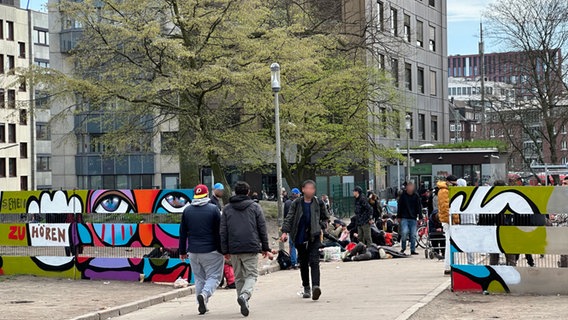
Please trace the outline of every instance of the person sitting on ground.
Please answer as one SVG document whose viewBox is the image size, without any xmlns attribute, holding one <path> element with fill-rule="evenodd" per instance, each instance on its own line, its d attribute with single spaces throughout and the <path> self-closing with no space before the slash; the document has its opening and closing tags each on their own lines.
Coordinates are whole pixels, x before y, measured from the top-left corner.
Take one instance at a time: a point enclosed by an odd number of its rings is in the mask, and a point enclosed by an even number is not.
<svg viewBox="0 0 568 320">
<path fill-rule="evenodd" d="M 341 236 L 344 230 L 345 223 L 338 219 L 333 220 L 335 221 L 329 223 L 329 227 L 327 228 L 327 232 L 323 234 L 324 239 L 322 245 L 324 247 L 332 247 L 336 246 L 341 247 L 342 252 L 345 248 L 345 247 L 349 242 L 344 241 L 340 241 Z"/>
<path fill-rule="evenodd" d="M 445 241 L 444 233 L 443 230 L 443 226 L 439 218 L 437 211 L 433 211 L 435 212 L 430 216 L 428 225 L 429 229 L 429 236 L 431 240 L 431 244 L 433 248 L 433 251 L 437 258 L 440 260 L 444 259 L 444 253 L 443 248 Z"/>
<path fill-rule="evenodd" d="M 360 242 L 351 250 L 346 253 L 343 262 L 356 261 L 360 261 L 382 259 L 389 258 L 383 249 L 378 246 L 374 243 L 369 246 L 367 246 L 361 242 Z"/>
</svg>

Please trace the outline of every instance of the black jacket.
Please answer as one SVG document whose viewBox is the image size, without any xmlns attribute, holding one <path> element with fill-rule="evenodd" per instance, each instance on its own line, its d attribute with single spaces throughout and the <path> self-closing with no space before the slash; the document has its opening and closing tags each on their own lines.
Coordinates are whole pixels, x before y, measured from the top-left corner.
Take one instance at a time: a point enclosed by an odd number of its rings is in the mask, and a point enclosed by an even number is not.
<svg viewBox="0 0 568 320">
<path fill-rule="evenodd" d="M 229 204 L 224 207 L 221 219 L 220 233 L 221 243 L 221 253 L 226 254 L 257 253 L 270 251 L 268 240 L 265 218 L 262 209 L 259 204 L 250 199 L 248 196 L 238 195 L 230 198 Z"/>
<path fill-rule="evenodd" d="M 362 195 L 361 195 L 357 198 L 355 198 L 355 214 L 357 218 L 357 226 L 362 226 L 368 224 L 371 219 L 373 214 L 373 210 L 367 199 L 367 198 Z"/>
<path fill-rule="evenodd" d="M 325 228 L 329 219 L 325 205 L 322 200 L 316 197 L 315 196 L 311 204 L 310 238 L 309 241 L 313 241 L 316 237 L 319 238 L 321 233 Z M 293 201 L 290 207 L 289 213 L 283 222 L 282 228 L 282 232 L 289 233 L 289 238 L 294 241 L 297 238 L 299 222 L 303 214 L 303 207 L 302 202 L 304 201 L 304 197 L 300 197 Z"/>
<path fill-rule="evenodd" d="M 422 219 L 422 210 L 421 199 L 419 195 L 415 193 L 409 195 L 406 191 L 403 192 L 398 201 L 398 209 L 397 218 L 412 219 L 416 220 L 418 218 Z"/>
<path fill-rule="evenodd" d="M 180 226 L 179 252 L 184 255 L 186 252 L 197 253 L 207 253 L 220 250 L 219 232 L 220 220 L 221 218 L 219 209 L 214 205 L 210 203 L 203 203 L 199 206 L 195 200 L 191 205 L 184 209 Z"/>
</svg>

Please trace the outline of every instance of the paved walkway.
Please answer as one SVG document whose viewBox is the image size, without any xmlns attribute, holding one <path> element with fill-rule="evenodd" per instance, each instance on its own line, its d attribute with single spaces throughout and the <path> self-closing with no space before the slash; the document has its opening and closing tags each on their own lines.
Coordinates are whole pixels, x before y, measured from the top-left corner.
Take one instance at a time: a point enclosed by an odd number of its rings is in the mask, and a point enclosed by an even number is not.
<svg viewBox="0 0 568 320">
<path fill-rule="evenodd" d="M 340 262 L 322 263 L 321 267 L 322 277 L 322 295 L 319 302 L 301 299 L 298 294 L 301 288 L 299 271 L 281 271 L 260 277 L 254 294 L 250 303 L 251 313 L 247 319 L 371 319 L 406 319 L 417 307 L 427 302 L 440 287 L 449 284 L 449 278 L 443 276 L 443 263 L 436 260 L 426 260 L 421 251 L 421 255 L 408 258 L 344 263 Z M 203 317 L 198 317 L 197 308 L 194 296 L 177 299 L 113 319 L 128 320 L 150 320 L 167 319 L 171 320 L 200 318 L 219 319 L 242 319 L 236 300 L 235 290 L 219 290 L 210 301 L 208 306 L 211 311 Z"/>
</svg>

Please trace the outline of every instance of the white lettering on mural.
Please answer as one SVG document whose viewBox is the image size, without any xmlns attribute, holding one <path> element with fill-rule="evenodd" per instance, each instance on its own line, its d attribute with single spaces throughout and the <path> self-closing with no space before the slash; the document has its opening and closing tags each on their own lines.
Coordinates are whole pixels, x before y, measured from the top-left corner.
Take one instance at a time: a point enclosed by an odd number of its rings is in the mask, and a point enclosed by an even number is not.
<svg viewBox="0 0 568 320">
<path fill-rule="evenodd" d="M 30 237 L 32 246 L 69 246 L 69 228 L 70 224 L 28 224 L 29 232 Z"/>
</svg>

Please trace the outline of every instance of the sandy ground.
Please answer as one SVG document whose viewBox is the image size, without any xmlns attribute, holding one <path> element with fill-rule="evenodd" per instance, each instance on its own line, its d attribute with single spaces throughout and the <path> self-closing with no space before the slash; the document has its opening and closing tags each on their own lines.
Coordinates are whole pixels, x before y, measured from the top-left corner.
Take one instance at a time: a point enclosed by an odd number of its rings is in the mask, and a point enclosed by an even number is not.
<svg viewBox="0 0 568 320">
<path fill-rule="evenodd" d="M 73 280 L 35 277 L 31 276 L 1 276 L 0 281 L 0 311 L 0 319 L 5 320 L 54 319 L 67 319 L 91 312 L 101 310 L 139 300 L 147 297 L 175 290 L 170 286 L 160 285 L 149 283 L 106 281 Z"/>
<path fill-rule="evenodd" d="M 445 291 L 430 303 L 413 315 L 410 319 L 414 320 L 421 319 L 438 319 L 442 320 L 465 319 L 479 320 L 490 319 L 568 319 L 568 296 L 528 296 L 506 295 L 484 295 L 476 293 L 454 293 L 449 290 Z"/>
</svg>

